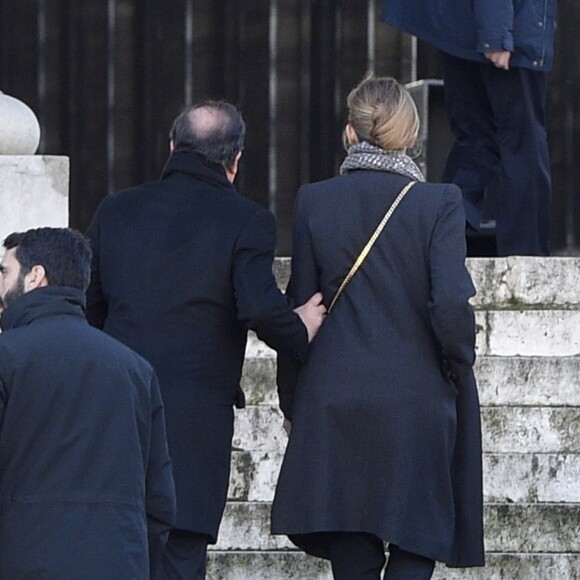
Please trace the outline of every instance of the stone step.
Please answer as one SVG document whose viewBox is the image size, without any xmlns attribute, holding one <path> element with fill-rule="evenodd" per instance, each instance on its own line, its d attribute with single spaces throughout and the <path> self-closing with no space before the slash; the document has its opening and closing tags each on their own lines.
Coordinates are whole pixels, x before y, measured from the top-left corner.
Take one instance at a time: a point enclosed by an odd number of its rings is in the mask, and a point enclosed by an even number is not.
<svg viewBox="0 0 580 580">
<path fill-rule="evenodd" d="M 491 309 L 534 308 L 580 308 L 580 258 L 567 258 L 509 257 L 507 258 L 472 258 L 467 260 L 467 266 L 472 276 L 477 293 L 472 302 L 475 308 Z"/>
<path fill-rule="evenodd" d="M 511 406 L 580 406 L 580 357 L 511 357 L 481 356 L 476 360 L 475 369 L 482 406 L 506 405 Z M 275 380 L 276 362 L 272 352 L 270 355 L 254 356 L 246 359 L 242 379 L 242 384 L 249 405 L 265 404 L 278 405 Z"/>
<path fill-rule="evenodd" d="M 573 553 L 580 552 L 580 504 L 494 504 L 485 504 L 484 510 L 485 530 L 485 544 L 487 552 Z M 284 536 L 270 536 L 270 502 L 229 502 L 226 506 L 216 549 L 221 550 L 283 550 L 292 548 L 290 541 Z"/>
<path fill-rule="evenodd" d="M 329 565 L 326 561 L 308 556 L 300 552 L 293 551 L 281 552 L 238 552 L 214 550 L 209 552 L 207 576 L 208 580 L 333 580 Z M 481 568 L 461 569 L 450 569 L 438 563 L 432 580 L 578 580 L 580 576 L 580 554 L 551 554 L 494 553 L 486 555 L 486 566 Z"/>
<path fill-rule="evenodd" d="M 580 407 L 501 407 L 482 407 L 482 432 L 484 453 L 580 453 Z M 236 412 L 233 445 L 234 449 L 258 452 L 283 452 L 288 438 L 282 428 L 282 414 L 276 406 L 264 405 L 255 405 Z"/>
<path fill-rule="evenodd" d="M 580 454 L 483 454 L 484 478 L 484 498 L 486 502 L 505 503 L 580 503 Z M 272 500 L 283 455 L 279 453 L 242 452 L 238 451 L 233 453 L 228 499 L 234 501 L 264 502 Z"/>
<path fill-rule="evenodd" d="M 580 258 L 560 257 L 541 258 L 537 257 L 510 257 L 506 258 L 472 258 L 467 260 L 467 266 L 472 276 L 478 294 L 471 301 L 476 309 L 519 309 L 523 308 L 572 309 L 580 307 Z M 277 258 L 274 265 L 274 272 L 281 288 L 285 289 L 288 281 L 290 266 L 290 258 Z"/>
<path fill-rule="evenodd" d="M 580 310 L 567 310 L 553 309 L 551 310 L 489 310 L 476 312 L 477 333 L 476 338 L 476 351 L 479 356 L 575 356 L 580 355 Z"/>
<path fill-rule="evenodd" d="M 570 310 L 552 309 L 550 310 L 484 310 L 476 312 L 476 352 L 478 356 L 503 356 L 548 357 L 580 356 L 580 310 Z M 274 352 L 251 333 L 245 356 L 251 358 L 258 356 L 276 356 Z"/>
</svg>

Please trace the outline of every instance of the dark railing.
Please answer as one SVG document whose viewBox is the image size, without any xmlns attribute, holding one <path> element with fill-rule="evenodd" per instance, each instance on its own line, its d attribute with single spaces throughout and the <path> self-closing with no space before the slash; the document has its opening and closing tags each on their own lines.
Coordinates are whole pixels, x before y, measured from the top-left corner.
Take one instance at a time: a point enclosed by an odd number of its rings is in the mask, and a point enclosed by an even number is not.
<svg viewBox="0 0 580 580">
<path fill-rule="evenodd" d="M 406 81 L 440 77 L 437 53 L 377 21 L 382 0 L 3 0 L 0 4 L 0 90 L 23 100 L 38 114 L 43 131 L 40 153 L 69 155 L 71 159 L 71 225 L 85 230 L 99 201 L 107 193 L 157 178 L 168 155 L 168 125 L 184 105 L 205 98 L 224 98 L 241 106 L 248 125 L 248 136 L 237 186 L 245 194 L 273 210 L 279 221 L 279 253 L 289 253 L 293 203 L 297 188 L 305 182 L 333 176 L 343 154 L 340 143 L 346 94 L 368 68 Z M 552 158 L 554 173 L 553 240 L 555 248 L 573 247 L 580 238 L 579 167 L 574 161 L 580 148 L 580 100 L 572 98 L 580 89 L 580 68 L 574 65 L 580 48 L 580 3 L 576 0 L 561 0 L 556 65 L 551 80 L 549 111 Z M 431 148 L 436 147 L 437 134 L 429 135 Z"/>
</svg>

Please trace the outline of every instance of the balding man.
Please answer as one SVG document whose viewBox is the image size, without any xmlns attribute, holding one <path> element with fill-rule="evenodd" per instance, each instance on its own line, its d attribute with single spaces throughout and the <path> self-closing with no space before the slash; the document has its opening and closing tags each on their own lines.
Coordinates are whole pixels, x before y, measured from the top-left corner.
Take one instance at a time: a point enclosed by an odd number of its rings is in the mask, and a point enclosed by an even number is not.
<svg viewBox="0 0 580 580">
<path fill-rule="evenodd" d="M 193 106 L 177 117 L 170 132 L 170 156 L 159 182 L 149 183 L 108 197 L 100 204 L 89 232 L 94 254 L 92 280 L 88 293 L 88 315 L 89 321 L 134 349 L 152 363 L 158 375 L 165 406 L 169 448 L 173 463 L 177 497 L 177 521 L 171 532 L 160 577 L 164 579 L 204 579 L 207 543 L 215 543 L 228 489 L 234 406 L 244 407 L 244 397 L 239 385 L 248 329 L 252 329 L 272 347 L 304 361 L 309 343 L 322 321 L 324 311 L 319 294 L 295 311 L 277 287 L 271 270 L 277 236 L 275 220 L 267 210 L 236 193 L 233 184 L 243 147 L 245 127 L 241 114 L 229 103 L 209 101 Z"/>
</svg>

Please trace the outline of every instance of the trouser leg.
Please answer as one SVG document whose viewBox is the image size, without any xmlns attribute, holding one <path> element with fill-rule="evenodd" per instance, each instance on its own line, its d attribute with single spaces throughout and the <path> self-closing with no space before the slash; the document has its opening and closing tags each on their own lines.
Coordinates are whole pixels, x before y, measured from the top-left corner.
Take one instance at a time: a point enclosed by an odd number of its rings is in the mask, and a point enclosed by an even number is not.
<svg viewBox="0 0 580 580">
<path fill-rule="evenodd" d="M 403 550 L 393 544 L 389 544 L 389 558 L 384 577 L 384 580 L 429 580 L 432 576 L 435 564 L 434 560 Z"/>
<path fill-rule="evenodd" d="M 330 533 L 328 537 L 329 552 L 334 580 L 379 580 L 386 560 L 382 540 L 373 534 L 365 533 Z"/>
<path fill-rule="evenodd" d="M 549 251 L 549 237 L 551 194 L 550 162 L 546 129 L 545 106 L 547 87 L 547 73 L 515 67 L 507 71 L 490 66 L 482 66 L 482 75 L 497 125 L 497 140 L 500 152 L 501 164 L 500 180 L 496 220 L 497 230 L 498 255 L 547 255 Z"/>
<path fill-rule="evenodd" d="M 442 178 L 443 182 L 457 184 L 462 191 L 467 222 L 475 229 L 479 228 L 483 213 L 486 189 L 498 175 L 500 164 L 499 151 L 496 140 L 496 125 L 484 82 L 480 75 L 480 64 L 443 53 L 441 53 L 447 114 L 451 130 L 455 138 L 455 142 L 449 154 Z"/>
<path fill-rule="evenodd" d="M 162 561 L 158 580 L 205 580 L 206 574 L 206 559 L 207 547 L 210 538 L 206 535 L 202 534 L 198 534 L 184 530 L 171 530 Z"/>
</svg>

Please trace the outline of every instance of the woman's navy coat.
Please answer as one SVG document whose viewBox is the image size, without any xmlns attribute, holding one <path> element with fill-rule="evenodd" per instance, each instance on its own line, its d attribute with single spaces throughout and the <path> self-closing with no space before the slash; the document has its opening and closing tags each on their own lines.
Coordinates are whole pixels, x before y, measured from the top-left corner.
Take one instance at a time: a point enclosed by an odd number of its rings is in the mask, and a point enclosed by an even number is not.
<svg viewBox="0 0 580 580">
<path fill-rule="evenodd" d="M 483 52 L 506 50 L 513 52 L 510 65 L 544 71 L 550 70 L 553 60 L 553 46 L 555 22 L 556 0 L 385 0 L 381 18 L 386 22 L 419 38 L 451 55 L 469 60 L 486 61 Z"/>
<path fill-rule="evenodd" d="M 109 336 L 89 326 L 84 316 L 84 292 L 71 288 L 50 286 L 25 293 L 2 313 L 0 343 L 0 579 L 5 580 L 144 580 L 149 579 L 149 557 L 154 565 L 159 562 L 175 512 L 175 496 L 160 393 L 154 371 L 145 360 Z"/>
<path fill-rule="evenodd" d="M 483 564 L 481 444 L 479 405 L 473 372 L 475 332 L 474 315 L 468 300 L 475 291 L 465 266 L 464 215 L 460 193 L 455 185 L 416 184 L 398 207 L 367 258 L 328 316 L 310 347 L 308 362 L 302 368 L 279 356 L 279 393 L 283 413 L 292 420 L 292 429 L 275 496 L 272 517 L 272 532 L 287 535 L 307 552 L 326 557 L 325 546 L 309 533 L 329 531 L 370 532 L 409 551 L 459 567 Z M 292 275 L 288 293 L 299 302 L 320 289 L 327 305 L 380 220 L 408 179 L 391 173 L 375 171 L 354 171 L 344 176 L 304 187 L 299 192 L 294 233 Z"/>
</svg>

